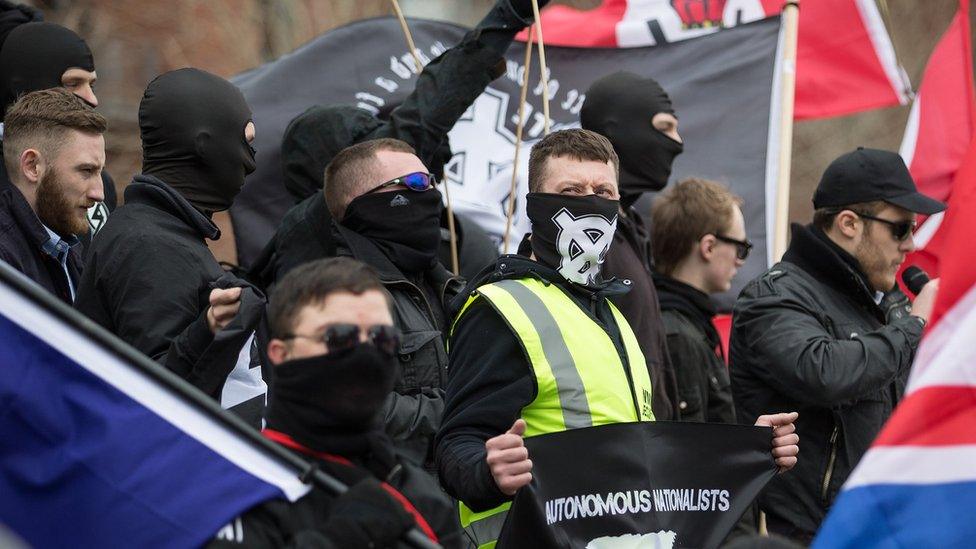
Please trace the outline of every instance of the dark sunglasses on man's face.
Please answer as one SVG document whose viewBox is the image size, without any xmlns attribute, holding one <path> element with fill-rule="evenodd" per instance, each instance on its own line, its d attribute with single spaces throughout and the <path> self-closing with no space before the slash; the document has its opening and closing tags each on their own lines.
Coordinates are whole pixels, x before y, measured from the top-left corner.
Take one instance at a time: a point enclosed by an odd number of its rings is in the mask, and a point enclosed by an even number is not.
<svg viewBox="0 0 976 549">
<path fill-rule="evenodd" d="M 404 175 L 383 183 L 369 190 L 365 194 L 370 194 L 385 188 L 400 185 L 404 186 L 411 191 L 422 192 L 429 190 L 436 182 L 435 177 L 431 174 L 424 172 L 416 172 Z"/>
<path fill-rule="evenodd" d="M 740 260 L 745 261 L 749 255 L 753 245 L 749 240 L 739 240 L 717 234 L 714 234 L 715 238 L 726 243 L 736 245 L 736 257 Z"/>
<path fill-rule="evenodd" d="M 886 224 L 889 228 L 893 237 L 899 241 L 906 241 L 915 231 L 917 223 L 915 220 L 899 221 L 893 221 L 880 218 L 852 210 L 857 216 L 870 220 L 880 222 Z"/>
<path fill-rule="evenodd" d="M 341 323 L 328 326 L 322 336 L 309 336 L 298 334 L 288 335 L 286 339 L 300 338 L 318 340 L 323 342 L 326 346 L 329 354 L 345 351 L 351 349 L 360 344 L 360 327 L 354 324 Z M 388 325 L 374 325 L 367 328 L 367 340 L 378 349 L 389 356 L 395 356 L 399 347 L 400 338 L 398 330 L 394 326 Z"/>
</svg>

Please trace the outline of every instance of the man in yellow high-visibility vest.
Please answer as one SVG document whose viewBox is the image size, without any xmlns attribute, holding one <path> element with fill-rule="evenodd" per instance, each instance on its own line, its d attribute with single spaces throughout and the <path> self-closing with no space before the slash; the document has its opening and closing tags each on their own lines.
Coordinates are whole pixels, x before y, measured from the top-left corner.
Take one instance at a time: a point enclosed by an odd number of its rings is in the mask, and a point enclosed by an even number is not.
<svg viewBox="0 0 976 549">
<path fill-rule="evenodd" d="M 532 463 L 522 437 L 612 423 L 654 420 L 648 369 L 634 333 L 607 297 L 627 292 L 629 280 L 602 280 L 599 269 L 612 241 L 618 214 L 618 157 L 607 139 L 588 130 L 574 129 L 551 133 L 534 146 L 530 155 L 527 211 L 534 231 L 522 241 L 518 255 L 505 255 L 473 281 L 463 294 L 450 339 L 450 366 L 444 419 L 436 440 L 436 456 L 440 478 L 447 492 L 460 500 L 461 525 L 477 547 L 493 547 L 513 495 L 531 480 Z M 798 438 L 792 431 L 796 413 L 762 416 L 757 423 L 774 427 L 772 454 L 781 468 L 791 468 L 796 462 Z"/>
</svg>

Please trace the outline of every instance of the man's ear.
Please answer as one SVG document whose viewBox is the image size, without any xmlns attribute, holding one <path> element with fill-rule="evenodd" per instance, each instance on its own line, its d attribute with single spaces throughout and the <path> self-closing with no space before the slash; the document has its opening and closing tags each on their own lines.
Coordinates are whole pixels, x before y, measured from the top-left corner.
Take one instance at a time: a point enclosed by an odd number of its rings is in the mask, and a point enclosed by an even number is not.
<svg viewBox="0 0 976 549">
<path fill-rule="evenodd" d="M 21 153 L 20 158 L 20 170 L 22 175 L 31 185 L 37 185 L 48 167 L 41 153 L 36 149 L 28 148 Z"/>
<path fill-rule="evenodd" d="M 855 213 L 850 210 L 844 210 L 836 215 L 832 227 L 836 233 L 848 239 L 856 239 L 860 232 L 864 222 Z"/>
<path fill-rule="evenodd" d="M 713 234 L 706 234 L 698 241 L 697 250 L 700 257 L 706 262 L 711 260 L 714 255 L 717 242 L 717 240 Z"/>
<path fill-rule="evenodd" d="M 269 359 L 272 363 L 272 365 L 277 365 L 287 360 L 289 352 L 288 344 L 284 341 L 280 339 L 271 339 L 268 345 L 267 352 Z"/>
</svg>

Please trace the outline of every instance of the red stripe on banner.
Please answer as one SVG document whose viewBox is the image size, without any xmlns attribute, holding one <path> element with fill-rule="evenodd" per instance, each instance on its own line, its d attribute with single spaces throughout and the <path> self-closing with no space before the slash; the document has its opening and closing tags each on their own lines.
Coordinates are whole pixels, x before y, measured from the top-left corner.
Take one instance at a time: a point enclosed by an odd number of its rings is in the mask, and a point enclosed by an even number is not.
<svg viewBox="0 0 976 549">
<path fill-rule="evenodd" d="M 602 5 L 592 10 L 584 11 L 560 5 L 549 6 L 542 13 L 544 41 L 546 45 L 576 47 L 617 47 L 616 32 L 616 25 L 623 17 L 627 8 L 627 0 L 605 0 Z M 516 40 L 523 42 L 527 40 L 527 29 L 516 35 Z"/>
<path fill-rule="evenodd" d="M 934 386 L 920 389 L 907 397 L 899 404 L 896 414 L 891 418 L 872 446 L 940 446 L 970 444 L 976 444 L 976 386 L 968 387 L 954 386 Z"/>
<path fill-rule="evenodd" d="M 801 3 L 797 58 L 797 75 L 794 119 L 800 120 L 844 115 L 876 108 L 898 105 L 900 101 L 879 59 L 856 4 L 851 0 L 819 0 Z"/>
<path fill-rule="evenodd" d="M 936 252 L 940 259 L 940 285 L 934 310 L 929 323 L 929 330 L 964 295 L 976 284 L 976 264 L 973 260 L 973 236 L 976 232 L 976 138 L 973 139 L 965 159 L 956 175 L 943 226 L 936 236 L 941 238 L 940 245 Z"/>
</svg>

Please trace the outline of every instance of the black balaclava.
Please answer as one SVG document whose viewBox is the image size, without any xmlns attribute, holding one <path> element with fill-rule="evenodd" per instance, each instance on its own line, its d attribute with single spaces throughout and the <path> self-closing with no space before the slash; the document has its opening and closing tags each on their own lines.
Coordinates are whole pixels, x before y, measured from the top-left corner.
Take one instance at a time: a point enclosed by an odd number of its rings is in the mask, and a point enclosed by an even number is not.
<svg viewBox="0 0 976 549">
<path fill-rule="evenodd" d="M 92 53 L 84 40 L 71 30 L 56 24 L 44 22 L 34 22 L 21 25 L 9 33 L 0 50 L 0 100 L 4 117 L 7 109 L 23 93 L 62 86 L 62 75 L 67 69 L 76 67 L 89 71 L 95 71 Z"/>
<path fill-rule="evenodd" d="M 268 427 L 286 433 L 305 446 L 318 451 L 331 451 L 337 435 L 349 435 L 368 432 L 378 427 L 377 417 L 399 374 L 399 361 L 393 356 L 385 354 L 370 343 L 362 343 L 348 350 L 283 362 L 273 368 L 274 377 L 267 415 Z"/>
<path fill-rule="evenodd" d="M 684 150 L 682 144 L 654 128 L 651 121 L 654 115 L 661 112 L 675 114 L 669 96 L 655 80 L 627 72 L 620 71 L 601 78 L 592 84 L 586 93 L 586 98 L 580 113 L 581 126 L 608 138 L 620 158 L 619 188 L 623 203 L 628 204 L 633 203 L 641 193 L 662 190 L 667 184 L 674 158 Z"/>
<path fill-rule="evenodd" d="M 600 268 L 612 243 L 616 227 L 619 202 L 594 195 L 576 196 L 551 193 L 528 193 L 526 205 L 528 217 L 532 224 L 531 249 L 538 261 L 557 270 L 567 280 L 583 285 L 593 285 L 600 282 Z"/>
<path fill-rule="evenodd" d="M 143 150 L 143 173 L 156 177 L 177 191 L 198 209 L 207 214 L 228 209 L 244 184 L 245 176 L 255 170 L 254 150 L 244 138 L 245 127 L 253 116 L 240 90 L 225 79 L 198 69 L 186 68 L 161 74 L 148 85 L 139 108 L 139 121 Z"/>
<path fill-rule="evenodd" d="M 284 185 L 298 203 L 323 189 L 323 176 L 325 168 L 338 152 L 361 141 L 380 126 L 381 122 L 370 112 L 351 106 L 313 106 L 292 120 L 286 129 L 281 143 L 281 156 Z"/>
<path fill-rule="evenodd" d="M 394 264 L 406 274 L 413 274 L 425 271 L 435 264 L 441 236 L 440 227 L 442 204 L 441 193 L 432 188 L 422 193 L 406 190 L 365 194 L 353 199 L 348 206 L 341 222 L 343 226 L 369 239 L 381 249 Z"/>
</svg>

